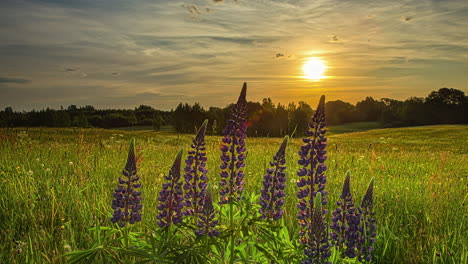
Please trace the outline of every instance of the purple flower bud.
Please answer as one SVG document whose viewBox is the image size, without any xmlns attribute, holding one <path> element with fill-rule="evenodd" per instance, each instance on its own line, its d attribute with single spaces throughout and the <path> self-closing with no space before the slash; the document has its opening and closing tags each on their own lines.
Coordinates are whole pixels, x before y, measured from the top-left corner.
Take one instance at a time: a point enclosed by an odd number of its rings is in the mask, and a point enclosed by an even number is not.
<svg viewBox="0 0 468 264">
<path fill-rule="evenodd" d="M 220 232 L 215 228 L 218 223 L 213 205 L 211 189 L 207 189 L 205 196 L 203 197 L 202 206 L 201 210 L 198 215 L 198 221 L 197 225 L 199 229 L 194 232 L 198 236 L 208 235 L 209 237 L 218 236 Z"/>
<path fill-rule="evenodd" d="M 118 223 L 120 227 L 124 227 L 128 223 L 133 224 L 142 220 L 140 212 L 142 208 L 141 201 L 141 192 L 134 190 L 141 187 L 141 183 L 137 183 L 140 178 L 137 174 L 137 160 L 135 152 L 135 139 L 130 140 L 130 146 L 126 165 L 122 173 L 124 178 L 119 177 L 118 182 L 119 184 L 113 195 L 114 199 L 111 206 L 114 211 L 113 217 L 109 219 L 113 223 Z"/>
<path fill-rule="evenodd" d="M 273 160 L 270 164 L 275 167 L 266 169 L 266 174 L 264 175 L 263 186 L 261 192 L 260 203 L 261 207 L 260 211 L 263 219 L 274 220 L 279 220 L 283 215 L 281 207 L 284 203 L 284 199 L 282 199 L 285 195 L 284 190 L 286 186 L 284 183 L 286 180 L 286 176 L 284 172 L 286 168 L 284 165 L 286 163 L 285 154 L 286 148 L 289 138 L 290 137 L 286 136 L 283 141 Z"/>
<path fill-rule="evenodd" d="M 206 128 L 209 120 L 205 120 L 201 126 L 197 134 L 193 140 L 192 148 L 188 153 L 189 154 L 186 161 L 185 174 L 184 176 L 185 180 L 184 189 L 187 190 L 184 197 L 185 198 L 186 214 L 190 215 L 192 211 L 196 213 L 200 213 L 206 191 L 207 181 L 208 180 L 207 175 L 206 162 L 207 160 L 206 155 L 205 140 Z"/>
<path fill-rule="evenodd" d="M 241 194 L 244 188 L 244 183 L 243 179 L 244 175 L 242 170 L 245 166 L 245 154 L 246 150 L 245 143 L 247 124 L 246 126 L 247 118 L 246 83 L 244 83 L 241 93 L 237 102 L 233 107 L 230 119 L 227 122 L 226 126 L 223 131 L 223 136 L 221 150 L 221 174 L 220 191 L 221 199 L 220 204 L 225 204 L 231 201 L 240 199 Z"/>
<path fill-rule="evenodd" d="M 167 176 L 165 177 L 168 181 L 167 183 L 163 183 L 162 186 L 163 190 L 160 191 L 160 195 L 158 199 L 160 202 L 157 208 L 160 211 L 156 218 L 159 219 L 158 224 L 161 227 L 167 227 L 173 224 L 181 223 L 183 215 L 182 208 L 183 208 L 182 185 L 180 174 L 181 167 L 181 163 L 183 150 L 181 149 L 178 153 L 172 166 Z"/>
</svg>

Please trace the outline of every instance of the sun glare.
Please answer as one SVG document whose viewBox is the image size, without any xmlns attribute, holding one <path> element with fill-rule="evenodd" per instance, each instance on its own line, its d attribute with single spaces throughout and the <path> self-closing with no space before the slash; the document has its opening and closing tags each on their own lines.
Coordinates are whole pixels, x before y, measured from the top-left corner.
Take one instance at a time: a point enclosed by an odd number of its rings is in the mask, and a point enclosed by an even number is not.
<svg viewBox="0 0 468 264">
<path fill-rule="evenodd" d="M 304 63 L 303 67 L 304 77 L 305 78 L 316 81 L 325 78 L 324 74 L 327 67 L 324 61 L 320 59 L 316 58 L 310 58 Z"/>
</svg>

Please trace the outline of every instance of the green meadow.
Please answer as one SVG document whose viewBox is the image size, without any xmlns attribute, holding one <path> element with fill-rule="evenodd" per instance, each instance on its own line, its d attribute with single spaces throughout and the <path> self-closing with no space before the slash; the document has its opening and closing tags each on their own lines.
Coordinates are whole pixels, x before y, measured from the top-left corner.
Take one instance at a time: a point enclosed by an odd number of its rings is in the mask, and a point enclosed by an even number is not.
<svg viewBox="0 0 468 264">
<path fill-rule="evenodd" d="M 142 156 L 140 167 L 143 197 L 143 220 L 133 227 L 134 231 L 146 232 L 157 229 L 156 216 L 157 200 L 164 174 L 168 171 L 179 148 L 188 148 L 193 135 L 179 135 L 167 132 L 135 131 L 92 129 L 19 128 L 0 131 L 0 263 L 66 263 L 63 253 L 90 248 L 95 241 L 92 233 L 88 229 L 97 226 L 110 226 L 112 194 L 127 157 L 128 143 L 132 137 L 136 138 L 137 149 Z M 468 263 L 467 187 L 468 181 L 468 126 L 452 125 L 383 129 L 354 132 L 363 129 L 360 124 L 353 127 L 331 127 L 327 149 L 327 189 L 330 193 L 328 208 L 330 212 L 334 210 L 346 172 L 351 170 L 351 186 L 356 203 L 360 203 L 371 177 L 375 178 L 375 207 L 377 222 L 377 235 L 375 263 Z M 247 138 L 246 191 L 258 193 L 265 169 L 281 143 L 281 138 Z M 293 234 L 297 232 L 296 181 L 298 151 L 302 138 L 292 138 L 287 150 L 287 194 L 285 206 L 285 220 Z M 219 180 L 220 136 L 207 136 L 207 142 L 209 179 L 215 191 Z"/>
</svg>

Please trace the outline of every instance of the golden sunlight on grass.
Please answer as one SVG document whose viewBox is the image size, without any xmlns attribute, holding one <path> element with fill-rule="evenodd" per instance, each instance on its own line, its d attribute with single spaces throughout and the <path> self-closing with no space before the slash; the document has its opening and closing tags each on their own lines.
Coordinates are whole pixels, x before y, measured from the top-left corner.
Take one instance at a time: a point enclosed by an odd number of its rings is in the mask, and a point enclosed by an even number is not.
<svg viewBox="0 0 468 264">
<path fill-rule="evenodd" d="M 304 75 L 303 78 L 316 81 L 320 80 L 326 77 L 324 74 L 327 68 L 325 61 L 321 59 L 314 57 L 310 58 L 308 58 L 305 62 L 303 66 L 303 71 Z"/>
</svg>

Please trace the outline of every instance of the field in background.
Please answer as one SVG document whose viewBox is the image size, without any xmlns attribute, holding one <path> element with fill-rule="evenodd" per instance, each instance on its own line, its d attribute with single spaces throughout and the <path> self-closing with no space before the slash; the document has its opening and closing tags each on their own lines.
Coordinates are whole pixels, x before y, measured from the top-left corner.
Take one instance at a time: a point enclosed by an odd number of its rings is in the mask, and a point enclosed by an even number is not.
<svg viewBox="0 0 468 264">
<path fill-rule="evenodd" d="M 110 225 L 112 193 L 125 162 L 129 139 L 135 136 L 137 146 L 143 157 L 140 170 L 143 184 L 143 221 L 135 226 L 135 230 L 146 231 L 158 228 L 155 220 L 157 200 L 163 174 L 167 172 L 179 148 L 187 148 L 193 135 L 179 135 L 163 132 L 106 130 L 102 129 L 31 129 L 0 130 L 0 226 L 0 263 L 63 263 L 61 255 L 71 250 L 87 248 L 94 242 L 88 228 L 98 225 Z M 375 194 L 377 218 L 377 263 L 468 263 L 467 201 L 468 167 L 468 126 L 444 126 L 370 130 L 366 132 L 343 133 L 357 128 L 331 128 L 327 150 L 329 211 L 334 209 L 346 171 L 351 169 L 353 193 L 358 204 L 370 179 L 375 176 Z M 247 140 L 246 191 L 259 192 L 264 171 L 281 142 L 280 138 L 251 138 Z M 287 174 L 288 180 L 285 216 L 291 230 L 297 230 L 295 185 L 297 165 L 297 152 L 302 140 L 297 138 L 291 141 L 287 153 Z M 209 178 L 214 187 L 219 180 L 219 154 L 220 136 L 207 136 Z"/>
</svg>

